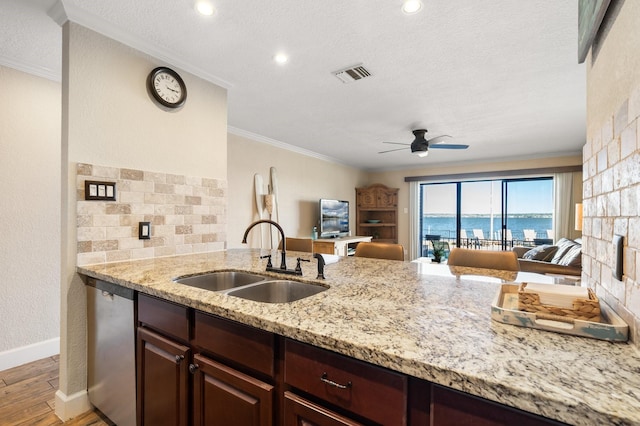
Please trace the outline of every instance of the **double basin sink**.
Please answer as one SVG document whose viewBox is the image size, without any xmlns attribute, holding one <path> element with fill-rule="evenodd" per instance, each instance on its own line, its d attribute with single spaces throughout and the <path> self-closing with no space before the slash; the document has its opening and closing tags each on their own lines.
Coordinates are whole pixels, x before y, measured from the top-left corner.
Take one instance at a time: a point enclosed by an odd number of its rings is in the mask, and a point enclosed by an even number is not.
<svg viewBox="0 0 640 426">
<path fill-rule="evenodd" d="M 287 303 L 302 299 L 327 290 L 326 287 L 289 280 L 271 279 L 257 274 L 235 271 L 219 271 L 196 275 L 176 278 L 174 281 L 181 284 L 217 292 L 253 301 L 269 303 Z"/>
</svg>

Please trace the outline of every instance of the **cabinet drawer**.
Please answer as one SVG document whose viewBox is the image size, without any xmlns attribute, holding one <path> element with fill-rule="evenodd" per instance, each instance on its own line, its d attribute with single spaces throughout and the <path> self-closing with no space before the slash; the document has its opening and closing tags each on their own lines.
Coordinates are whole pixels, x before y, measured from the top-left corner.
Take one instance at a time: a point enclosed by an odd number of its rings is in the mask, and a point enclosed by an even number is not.
<svg viewBox="0 0 640 426">
<path fill-rule="evenodd" d="M 405 425 L 407 409 L 407 377 L 400 374 L 328 351 L 287 339 L 285 345 L 284 377 L 286 383 L 295 388 L 378 423 L 388 425 Z"/>
<path fill-rule="evenodd" d="M 189 342 L 189 323 L 188 308 L 184 306 L 180 305 L 141 293 L 139 293 L 138 302 L 138 321 L 160 332 L 185 342 Z"/>
<path fill-rule="evenodd" d="M 312 425 L 316 426 L 363 426 L 362 424 L 354 421 L 298 396 L 288 391 L 284 393 L 284 417 L 283 422 L 284 426 Z"/>
<path fill-rule="evenodd" d="M 238 364 L 271 377 L 275 376 L 275 363 L 274 359 L 275 349 L 275 336 L 271 333 L 229 320 L 196 311 L 195 316 L 194 344 L 203 351 L 223 358 L 234 364 Z"/>
</svg>

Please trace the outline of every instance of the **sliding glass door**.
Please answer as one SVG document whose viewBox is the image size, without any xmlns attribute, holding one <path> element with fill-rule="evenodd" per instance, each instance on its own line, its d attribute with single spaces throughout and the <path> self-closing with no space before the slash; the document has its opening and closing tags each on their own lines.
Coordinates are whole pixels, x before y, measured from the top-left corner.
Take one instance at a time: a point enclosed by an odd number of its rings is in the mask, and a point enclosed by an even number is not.
<svg viewBox="0 0 640 426">
<path fill-rule="evenodd" d="M 553 178 L 536 178 L 534 179 L 513 179 L 421 184 L 420 221 L 422 256 L 430 256 L 433 245 L 432 241 L 445 241 L 456 246 L 477 249 L 508 250 L 515 245 L 520 244 L 531 245 L 548 242 L 552 238 L 553 220 Z"/>
<path fill-rule="evenodd" d="M 502 225 L 505 232 L 505 244 L 510 246 L 517 245 L 526 245 L 531 246 L 553 243 L 553 211 L 554 207 L 553 190 L 553 181 L 550 177 L 545 179 L 507 180 L 503 181 L 503 221 Z"/>
</svg>

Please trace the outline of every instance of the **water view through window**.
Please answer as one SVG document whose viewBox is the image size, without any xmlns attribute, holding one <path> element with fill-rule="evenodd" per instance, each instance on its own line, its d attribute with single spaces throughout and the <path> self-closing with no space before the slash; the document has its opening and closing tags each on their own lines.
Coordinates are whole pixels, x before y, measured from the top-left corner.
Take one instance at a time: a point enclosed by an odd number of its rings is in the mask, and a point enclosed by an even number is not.
<svg viewBox="0 0 640 426">
<path fill-rule="evenodd" d="M 531 245 L 535 242 L 546 242 L 553 237 L 553 178 L 535 179 L 503 180 L 426 184 L 421 185 L 421 240 L 437 239 L 458 242 L 462 247 L 483 248 L 490 245 L 492 249 L 509 248 L 515 244 Z"/>
</svg>

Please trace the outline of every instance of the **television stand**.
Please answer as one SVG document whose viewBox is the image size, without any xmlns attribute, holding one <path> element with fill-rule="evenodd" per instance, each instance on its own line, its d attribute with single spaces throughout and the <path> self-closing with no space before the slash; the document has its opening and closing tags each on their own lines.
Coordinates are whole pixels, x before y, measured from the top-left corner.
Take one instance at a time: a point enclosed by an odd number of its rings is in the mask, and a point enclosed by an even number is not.
<svg viewBox="0 0 640 426">
<path fill-rule="evenodd" d="M 354 249 L 358 242 L 370 242 L 373 238 L 370 236 L 352 236 L 350 237 L 327 238 L 317 239 L 313 241 L 313 249 L 314 253 L 329 254 L 341 256 L 345 256 L 352 255 L 354 251 L 348 249 Z"/>
</svg>

